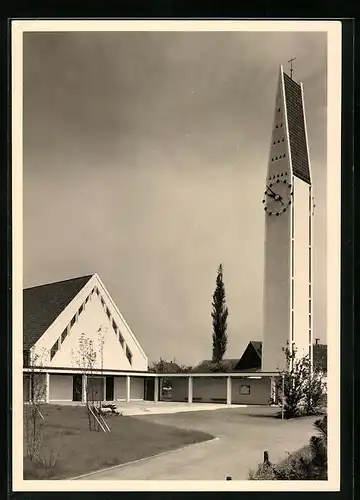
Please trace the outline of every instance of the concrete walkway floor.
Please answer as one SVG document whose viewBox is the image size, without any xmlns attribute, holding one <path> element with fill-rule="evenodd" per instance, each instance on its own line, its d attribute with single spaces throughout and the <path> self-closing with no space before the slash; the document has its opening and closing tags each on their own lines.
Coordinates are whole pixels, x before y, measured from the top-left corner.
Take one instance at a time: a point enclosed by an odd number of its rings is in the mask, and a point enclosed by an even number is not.
<svg viewBox="0 0 360 500">
<path fill-rule="evenodd" d="M 157 423 L 176 426 L 185 429 L 198 429 L 209 433 L 219 439 L 191 446 L 173 452 L 91 474 L 80 479 L 87 480 L 223 480 L 229 475 L 235 480 L 244 480 L 248 479 L 249 470 L 256 467 L 262 460 L 264 451 L 268 450 L 270 461 L 278 462 L 286 457 L 287 452 L 293 452 L 308 444 L 309 438 L 316 433 L 313 427 L 314 418 L 303 418 L 294 420 L 284 421 L 274 418 L 276 410 L 272 408 L 234 408 L 228 409 L 223 407 L 217 411 L 177 413 L 166 415 L 152 415 L 141 417 L 133 417 L 141 419 L 145 418 Z"/>
<path fill-rule="evenodd" d="M 142 401 L 140 402 L 134 402 L 124 403 L 120 402 L 116 403 L 117 409 L 121 412 L 123 416 L 159 415 L 164 414 L 169 414 L 187 412 L 217 410 L 227 408 L 239 408 L 239 405 L 229 405 L 209 403 L 197 403 L 167 402 L 146 402 Z"/>
</svg>

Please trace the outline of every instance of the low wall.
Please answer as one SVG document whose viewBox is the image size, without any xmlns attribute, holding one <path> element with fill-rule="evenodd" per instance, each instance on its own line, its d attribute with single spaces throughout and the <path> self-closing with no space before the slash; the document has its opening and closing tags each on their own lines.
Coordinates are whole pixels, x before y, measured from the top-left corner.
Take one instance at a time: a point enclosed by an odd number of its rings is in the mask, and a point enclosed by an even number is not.
<svg viewBox="0 0 360 500">
<path fill-rule="evenodd" d="M 144 398 L 144 378 L 142 377 L 131 377 L 130 380 L 130 399 L 133 400 L 143 400 Z"/>
<path fill-rule="evenodd" d="M 65 374 L 49 374 L 49 401 L 73 401 L 73 376 Z"/>
<path fill-rule="evenodd" d="M 227 378 L 215 378 L 205 377 L 203 378 L 193 378 L 193 402 L 223 403 L 226 403 L 227 399 Z"/>
<path fill-rule="evenodd" d="M 126 398 L 126 377 L 116 377 L 115 375 L 114 380 L 114 399 L 119 401 L 124 400 L 125 402 Z"/>
<path fill-rule="evenodd" d="M 171 400 L 175 402 L 179 402 L 188 401 L 188 379 L 178 378 L 172 378 L 171 381 L 172 390 L 171 391 Z"/>
<path fill-rule="evenodd" d="M 269 404 L 271 393 L 271 379 L 268 377 L 262 377 L 261 379 L 231 378 L 231 404 L 256 404 L 265 405 Z M 223 377 L 193 377 L 193 402 L 222 403 L 227 403 L 227 376 Z M 188 379 L 178 378 L 173 378 L 171 381 L 172 386 L 171 395 L 171 400 L 175 402 L 188 402 Z"/>
<path fill-rule="evenodd" d="M 231 400 L 233 404 L 248 404 L 265 405 L 269 404 L 271 396 L 271 379 L 268 377 L 264 377 L 260 379 L 243 379 L 233 378 L 232 383 Z"/>
</svg>

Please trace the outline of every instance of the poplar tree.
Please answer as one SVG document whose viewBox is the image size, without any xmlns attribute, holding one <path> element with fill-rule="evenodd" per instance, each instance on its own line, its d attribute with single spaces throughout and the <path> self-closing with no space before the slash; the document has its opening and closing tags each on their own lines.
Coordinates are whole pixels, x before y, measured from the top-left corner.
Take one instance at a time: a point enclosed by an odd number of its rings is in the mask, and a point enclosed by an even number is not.
<svg viewBox="0 0 360 500">
<path fill-rule="evenodd" d="M 213 294 L 212 307 L 212 312 L 211 314 L 212 318 L 213 332 L 212 336 L 213 346 L 212 361 L 219 364 L 222 360 L 227 348 L 227 325 L 228 309 L 226 305 L 226 299 L 225 286 L 223 280 L 223 271 L 222 264 L 220 264 L 218 269 L 216 281 L 216 287 Z"/>
</svg>

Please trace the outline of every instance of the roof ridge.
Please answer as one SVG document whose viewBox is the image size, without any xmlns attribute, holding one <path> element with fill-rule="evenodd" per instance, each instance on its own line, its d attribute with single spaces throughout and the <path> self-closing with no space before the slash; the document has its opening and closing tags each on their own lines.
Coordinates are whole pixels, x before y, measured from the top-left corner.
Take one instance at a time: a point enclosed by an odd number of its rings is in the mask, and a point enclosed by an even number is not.
<svg viewBox="0 0 360 500">
<path fill-rule="evenodd" d="M 93 274 L 79 276 L 62 280 L 54 281 L 49 282 L 38 285 L 34 285 L 29 287 L 25 287 L 24 290 L 28 290 L 36 288 L 45 287 L 45 286 L 57 284 L 64 283 L 71 281 L 75 281 L 75 280 L 88 278 L 89 279 L 95 275 L 97 273 L 91 273 Z"/>
</svg>

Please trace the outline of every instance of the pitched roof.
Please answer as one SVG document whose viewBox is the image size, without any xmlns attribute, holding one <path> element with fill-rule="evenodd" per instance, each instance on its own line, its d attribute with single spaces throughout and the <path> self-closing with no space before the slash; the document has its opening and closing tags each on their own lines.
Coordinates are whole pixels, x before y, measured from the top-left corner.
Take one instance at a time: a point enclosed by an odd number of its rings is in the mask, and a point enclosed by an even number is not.
<svg viewBox="0 0 360 500">
<path fill-rule="evenodd" d="M 294 175 L 301 179 L 310 185 L 310 171 L 305 126 L 303 99 L 301 86 L 285 73 L 284 74 L 284 81 L 286 105 L 290 144 L 292 166 Z"/>
<path fill-rule="evenodd" d="M 237 371 L 256 371 L 261 369 L 262 349 L 262 342 L 258 341 L 250 341 L 243 353 L 234 370 Z"/>
<path fill-rule="evenodd" d="M 23 349 L 26 350 L 30 349 L 44 333 L 66 307 L 74 298 L 90 279 L 94 275 L 90 275 L 42 285 L 24 289 L 23 292 Z"/>
<path fill-rule="evenodd" d="M 262 342 L 260 341 L 250 341 L 249 344 L 251 344 L 255 350 L 256 352 L 259 356 L 261 359 L 262 353 Z"/>
</svg>

